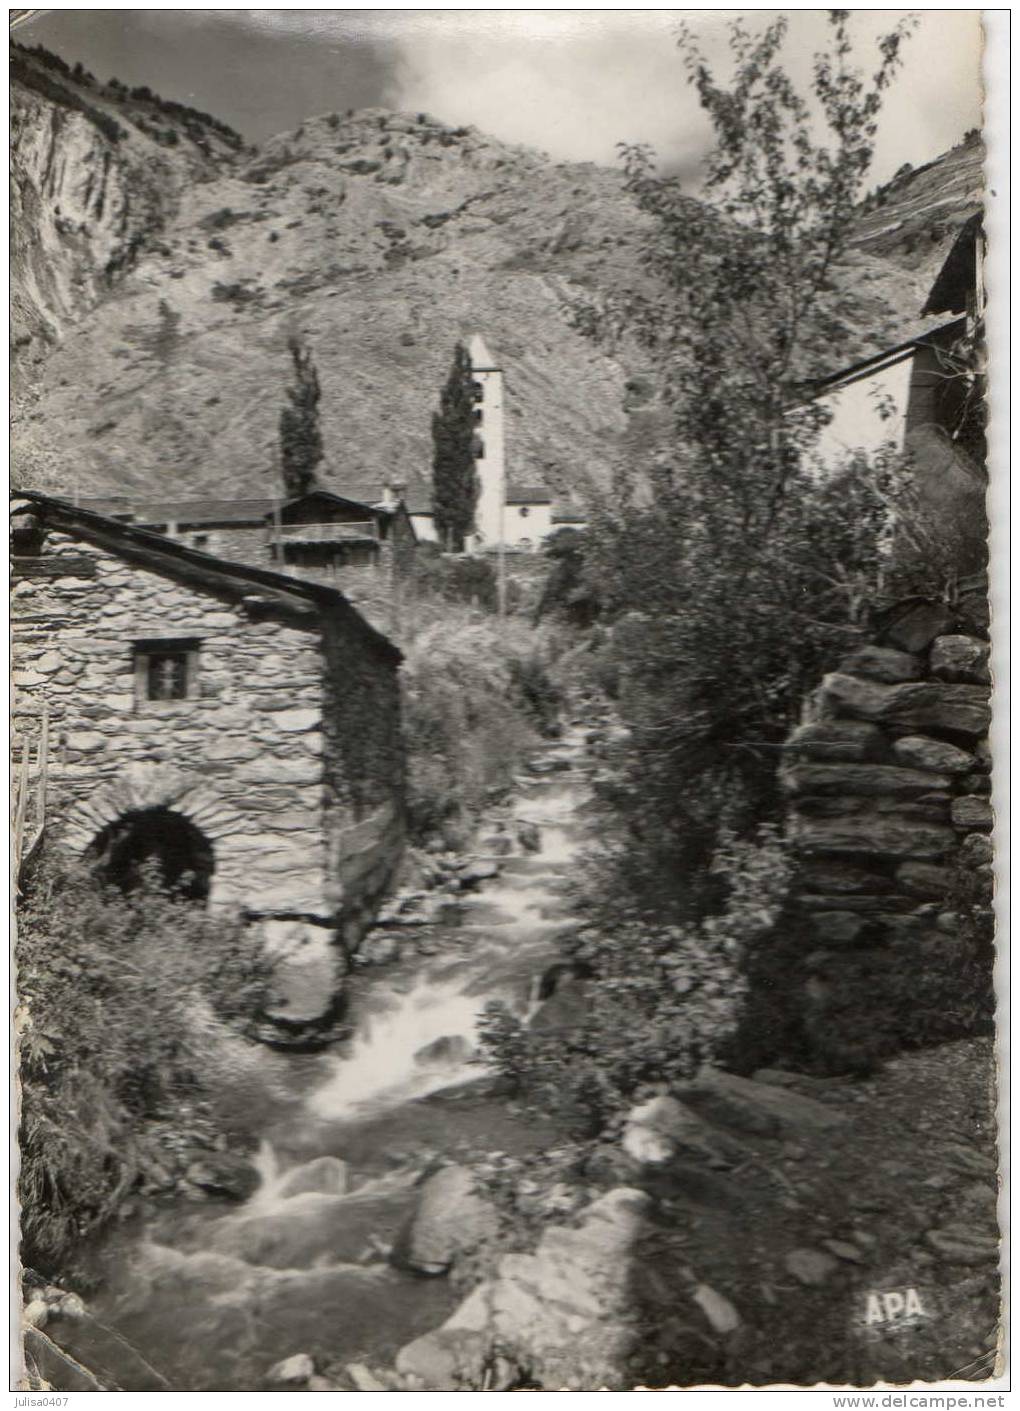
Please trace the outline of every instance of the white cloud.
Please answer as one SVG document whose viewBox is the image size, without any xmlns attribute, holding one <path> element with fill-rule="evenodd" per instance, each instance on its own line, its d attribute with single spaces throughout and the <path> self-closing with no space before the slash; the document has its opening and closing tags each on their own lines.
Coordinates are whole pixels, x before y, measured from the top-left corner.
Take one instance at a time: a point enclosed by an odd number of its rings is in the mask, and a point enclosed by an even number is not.
<svg viewBox="0 0 1020 1411">
<path fill-rule="evenodd" d="M 391 11 L 357 15 L 372 33 L 393 41 L 397 57 L 389 97 L 394 107 L 430 112 L 448 121 L 472 124 L 503 139 L 537 146 L 556 158 L 614 163 L 619 140 L 652 142 L 665 162 L 686 168 L 708 142 L 708 127 L 687 84 L 676 44 L 676 30 L 682 18 L 695 29 L 711 62 L 725 66 L 727 13 L 687 11 Z M 882 120 L 874 179 L 884 180 L 904 162 L 922 163 L 957 142 L 965 129 L 980 124 L 980 17 L 972 11 L 923 11 Z M 791 23 L 786 58 L 794 77 L 808 78 L 812 54 L 824 39 L 824 11 L 786 11 Z M 907 12 L 857 10 L 852 15 L 864 69 L 874 67 L 874 40 Z M 769 12 L 745 12 L 749 24 L 762 23 Z"/>
</svg>

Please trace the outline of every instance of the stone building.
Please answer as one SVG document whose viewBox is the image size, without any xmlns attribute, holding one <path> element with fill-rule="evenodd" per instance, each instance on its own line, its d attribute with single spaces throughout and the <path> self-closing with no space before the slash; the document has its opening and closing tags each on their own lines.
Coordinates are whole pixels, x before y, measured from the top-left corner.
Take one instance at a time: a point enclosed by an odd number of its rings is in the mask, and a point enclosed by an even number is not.
<svg viewBox="0 0 1020 1411">
<path fill-rule="evenodd" d="M 338 996 L 347 954 L 358 944 L 401 856 L 404 832 L 404 768 L 399 716 L 398 651 L 333 588 L 213 556 L 195 547 L 34 492 L 13 501 L 12 542 L 16 750 L 37 740 L 45 713 L 50 739 L 43 847 L 93 865 L 129 888 L 142 862 L 154 859 L 168 881 L 211 909 L 244 915 L 277 958 L 275 996 L 268 1017 L 281 1035 L 303 1040 L 328 1023 Z"/>
</svg>

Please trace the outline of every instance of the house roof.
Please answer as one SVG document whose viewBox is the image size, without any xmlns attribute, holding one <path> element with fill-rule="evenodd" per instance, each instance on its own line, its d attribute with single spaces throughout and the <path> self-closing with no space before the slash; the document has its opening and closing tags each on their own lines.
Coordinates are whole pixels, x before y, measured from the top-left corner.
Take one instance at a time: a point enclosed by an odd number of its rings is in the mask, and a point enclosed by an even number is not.
<svg viewBox="0 0 1020 1411">
<path fill-rule="evenodd" d="M 330 504 L 350 507 L 360 511 L 369 511 L 378 510 L 378 506 L 365 501 L 340 494 L 331 489 L 315 488 L 301 495 L 291 498 L 272 508 L 263 518 L 267 520 L 278 512 L 285 513 L 314 501 L 326 501 Z"/>
<path fill-rule="evenodd" d="M 982 215 L 976 212 L 961 228 L 932 287 L 921 316 L 945 313 L 963 313 L 967 310 L 968 298 L 975 290 L 978 278 L 977 261 L 977 242 L 984 239 Z"/>
<path fill-rule="evenodd" d="M 551 519 L 554 524 L 586 524 L 589 516 L 585 510 L 576 506 L 560 502 L 553 505 Z"/>
<path fill-rule="evenodd" d="M 524 504 L 551 504 L 554 498 L 545 487 L 532 485 L 511 486 L 507 486 L 506 501 L 507 505 Z"/>
<path fill-rule="evenodd" d="M 384 499 L 387 487 L 386 481 L 361 475 L 329 475 L 319 488 L 343 498 L 369 505 L 376 505 Z M 411 514 L 431 513 L 431 494 L 429 488 L 416 476 L 402 476 L 395 474 L 388 483 L 391 490 L 401 486 L 406 509 Z"/>
<path fill-rule="evenodd" d="M 211 524 L 260 524 L 267 514 L 271 514 L 277 502 L 272 497 L 223 499 L 201 498 L 186 500 L 134 500 L 126 496 L 82 497 L 78 502 L 80 508 L 115 517 L 130 514 L 138 524 L 175 523 L 181 525 L 207 526 Z"/>
<path fill-rule="evenodd" d="M 77 502 L 81 508 L 115 517 L 130 515 L 135 523 L 142 525 L 173 523 L 196 528 L 217 525 L 260 525 L 277 507 L 279 499 L 271 496 L 218 498 L 197 496 L 187 499 L 145 499 L 124 495 L 112 495 L 81 497 Z M 382 479 L 356 474 L 328 475 L 316 489 L 370 508 L 378 507 L 386 498 L 387 483 Z M 416 475 L 401 479 L 395 474 L 389 485 L 390 490 L 402 485 L 405 505 L 409 513 L 431 513 L 431 495 L 427 486 Z"/>
<path fill-rule="evenodd" d="M 253 600 L 306 627 L 310 618 L 335 620 L 358 634 L 368 647 L 396 665 L 402 660 L 402 653 L 390 640 L 369 624 L 339 590 L 311 581 L 301 580 L 267 569 L 225 560 L 185 545 L 179 541 L 67 501 L 29 490 L 12 493 L 12 509 L 32 510 L 46 526 L 92 543 L 144 568 L 239 603 Z"/>
<path fill-rule="evenodd" d="M 912 355 L 915 349 L 928 343 L 940 341 L 944 335 L 963 331 L 966 322 L 962 318 L 935 326 L 925 325 L 906 340 L 827 376 L 811 383 L 814 396 L 822 395 L 840 385 L 854 381 L 877 372 Z"/>
</svg>

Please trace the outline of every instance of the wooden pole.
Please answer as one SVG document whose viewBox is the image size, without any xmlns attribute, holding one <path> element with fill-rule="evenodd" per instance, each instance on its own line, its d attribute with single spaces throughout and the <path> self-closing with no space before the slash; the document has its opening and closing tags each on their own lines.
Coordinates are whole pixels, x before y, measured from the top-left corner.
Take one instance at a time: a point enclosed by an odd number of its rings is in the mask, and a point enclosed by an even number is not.
<svg viewBox="0 0 1020 1411">
<path fill-rule="evenodd" d="M 18 790 L 15 808 L 14 827 L 14 842 L 16 877 L 20 871 L 29 779 L 29 762 L 30 752 L 28 740 L 26 736 L 23 740 L 23 750 L 18 782 Z"/>
<path fill-rule="evenodd" d="M 38 759 L 39 778 L 37 791 L 38 809 L 37 825 L 41 833 L 45 818 L 48 774 L 49 730 L 49 719 L 48 704 L 44 704 L 43 711 Z"/>
<path fill-rule="evenodd" d="M 498 612 L 499 618 L 505 618 L 507 607 L 506 565 L 505 554 L 506 468 L 505 454 L 501 462 L 501 470 L 499 490 L 499 502 L 498 529 L 499 539 L 497 553 L 497 580 Z"/>
</svg>

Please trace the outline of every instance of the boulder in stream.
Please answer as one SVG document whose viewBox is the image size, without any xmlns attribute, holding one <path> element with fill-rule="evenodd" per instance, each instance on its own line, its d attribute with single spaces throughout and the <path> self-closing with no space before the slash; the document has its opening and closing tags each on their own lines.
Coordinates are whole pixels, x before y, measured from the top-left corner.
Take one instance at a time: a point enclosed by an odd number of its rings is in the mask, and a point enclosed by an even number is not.
<svg viewBox="0 0 1020 1411">
<path fill-rule="evenodd" d="M 189 1183 L 210 1194 L 240 1201 L 246 1200 L 258 1188 L 260 1181 L 258 1173 L 246 1158 L 236 1153 L 228 1152 L 209 1151 L 204 1153 L 201 1158 L 192 1162 L 186 1169 L 185 1176 Z"/>
<path fill-rule="evenodd" d="M 584 1210 L 574 1226 L 548 1226 L 533 1254 L 505 1254 L 498 1261 L 492 1278 L 477 1286 L 440 1328 L 402 1347 L 395 1362 L 399 1372 L 419 1379 L 427 1390 L 452 1390 L 465 1384 L 506 1388 L 517 1380 L 515 1369 L 503 1359 L 514 1357 L 515 1349 L 527 1349 L 528 1378 L 547 1388 L 580 1387 L 630 1388 L 627 1361 L 636 1333 L 627 1316 L 633 1312 L 629 1260 L 653 1202 L 640 1190 L 617 1188 L 603 1195 Z"/>
<path fill-rule="evenodd" d="M 440 1037 L 416 1051 L 414 1055 L 414 1061 L 421 1066 L 444 1066 L 448 1064 L 466 1062 L 474 1052 L 473 1046 L 465 1036 L 453 1034 Z"/>
<path fill-rule="evenodd" d="M 275 1364 L 266 1374 L 266 1381 L 273 1386 L 286 1387 L 297 1387 L 305 1385 L 315 1374 L 315 1363 L 308 1353 L 297 1353 Z"/>
<path fill-rule="evenodd" d="M 308 1193 L 340 1196 L 347 1191 L 347 1167 L 342 1160 L 334 1156 L 326 1155 L 314 1159 L 287 1172 L 278 1185 L 278 1193 L 282 1199 Z"/>
<path fill-rule="evenodd" d="M 527 821 L 522 821 L 517 824 L 516 835 L 518 844 L 525 852 L 536 853 L 541 852 L 542 842 L 541 831 L 537 824 Z"/>
<path fill-rule="evenodd" d="M 499 873 L 499 864 L 492 860 L 477 859 L 470 862 L 459 872 L 459 880 L 461 888 L 470 888 L 482 881 L 496 877 Z"/>
<path fill-rule="evenodd" d="M 700 1159 L 712 1167 L 729 1167 L 743 1159 L 746 1153 L 742 1144 L 726 1132 L 712 1126 L 675 1098 L 667 1095 L 658 1095 L 636 1106 L 628 1113 L 621 1144 L 627 1155 L 643 1165 L 661 1165 L 678 1157 Z"/>
<path fill-rule="evenodd" d="M 395 1264 L 419 1273 L 435 1276 L 447 1273 L 457 1257 L 476 1247 L 495 1234 L 498 1228 L 498 1217 L 494 1207 L 476 1191 L 474 1173 L 467 1166 L 451 1165 L 434 1172 L 423 1184 L 417 1209 L 399 1234 L 393 1248 L 392 1259 Z"/>
<path fill-rule="evenodd" d="M 479 852 L 486 855 L 499 856 L 507 855 L 513 851 L 513 838 L 505 832 L 495 832 L 478 839 L 477 845 Z"/>
<path fill-rule="evenodd" d="M 504 1390 L 513 1377 L 513 1370 L 506 1364 L 509 1376 L 497 1383 L 492 1380 L 493 1359 L 490 1353 L 490 1339 L 482 1332 L 460 1328 L 437 1330 L 420 1337 L 403 1348 L 397 1355 L 396 1370 L 403 1375 L 412 1378 L 425 1390 Z"/>
</svg>

